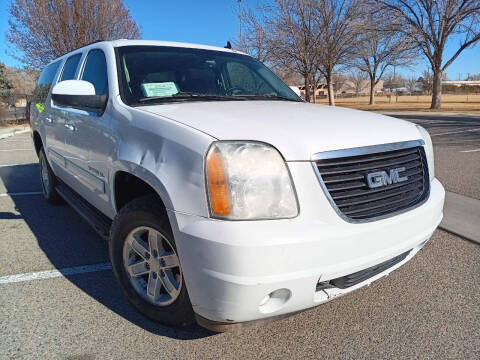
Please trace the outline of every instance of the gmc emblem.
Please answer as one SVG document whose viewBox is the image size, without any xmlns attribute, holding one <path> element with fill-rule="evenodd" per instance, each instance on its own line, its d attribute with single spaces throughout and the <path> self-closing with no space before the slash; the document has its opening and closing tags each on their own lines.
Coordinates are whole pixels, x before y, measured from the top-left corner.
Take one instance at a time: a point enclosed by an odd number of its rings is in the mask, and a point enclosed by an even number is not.
<svg viewBox="0 0 480 360">
<path fill-rule="evenodd" d="M 406 176 L 401 177 L 399 173 L 405 171 L 405 167 L 398 167 L 400 168 L 391 169 L 387 172 L 385 171 L 381 171 L 370 173 L 366 175 L 367 185 L 368 183 L 369 188 L 376 188 L 393 184 L 406 181 L 408 180 L 408 177 Z"/>
</svg>

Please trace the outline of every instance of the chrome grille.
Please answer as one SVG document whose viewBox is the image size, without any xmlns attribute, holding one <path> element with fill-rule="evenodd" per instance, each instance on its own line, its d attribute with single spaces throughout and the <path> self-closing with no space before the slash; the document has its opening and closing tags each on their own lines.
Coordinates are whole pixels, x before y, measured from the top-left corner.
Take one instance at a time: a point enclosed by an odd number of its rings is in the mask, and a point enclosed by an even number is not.
<svg viewBox="0 0 480 360">
<path fill-rule="evenodd" d="M 409 209 L 424 202 L 428 197 L 430 184 L 426 157 L 422 145 L 383 152 L 373 152 L 360 155 L 321 159 L 315 162 L 317 174 L 328 197 L 338 212 L 348 221 L 367 221 L 390 216 Z M 405 168 L 398 174 L 402 177 L 408 177 L 408 180 L 376 188 L 369 188 L 367 181 L 367 174 L 380 171 L 388 172 L 396 168 Z"/>
</svg>

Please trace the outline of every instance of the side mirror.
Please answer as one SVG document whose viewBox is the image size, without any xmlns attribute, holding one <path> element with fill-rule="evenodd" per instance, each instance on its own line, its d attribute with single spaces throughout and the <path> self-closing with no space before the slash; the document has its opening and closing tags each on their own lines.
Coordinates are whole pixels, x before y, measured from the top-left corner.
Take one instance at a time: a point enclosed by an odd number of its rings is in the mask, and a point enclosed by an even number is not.
<svg viewBox="0 0 480 360">
<path fill-rule="evenodd" d="M 299 97 L 301 97 L 301 93 L 300 89 L 296 86 L 289 86 L 291 90 L 293 90 L 294 93 Z"/>
<path fill-rule="evenodd" d="M 89 82 L 82 80 L 65 80 L 55 85 L 52 91 L 52 100 L 55 105 L 70 107 L 83 110 L 103 111 L 105 108 L 107 100 L 107 95 L 96 95 L 94 86 Z"/>
</svg>

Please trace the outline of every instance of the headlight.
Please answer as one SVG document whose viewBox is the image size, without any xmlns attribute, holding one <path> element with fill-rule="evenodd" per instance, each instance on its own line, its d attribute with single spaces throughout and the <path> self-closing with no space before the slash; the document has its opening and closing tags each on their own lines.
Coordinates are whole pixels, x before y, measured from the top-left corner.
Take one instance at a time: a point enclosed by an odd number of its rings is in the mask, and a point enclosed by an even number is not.
<svg viewBox="0 0 480 360">
<path fill-rule="evenodd" d="M 298 208 L 297 201 L 290 175 L 284 160 L 277 150 L 271 146 L 259 142 L 235 141 L 221 141 L 213 143 L 207 154 L 206 161 L 207 192 L 209 197 L 210 211 L 213 217 L 235 220 L 246 220 L 291 218 L 298 215 Z"/>
<path fill-rule="evenodd" d="M 433 146 L 430 135 L 429 134 L 426 129 L 425 129 L 419 125 L 416 125 L 425 143 L 424 147 L 427 158 L 428 165 L 429 169 L 429 173 L 430 181 L 433 181 L 434 177 L 434 161 Z"/>
</svg>

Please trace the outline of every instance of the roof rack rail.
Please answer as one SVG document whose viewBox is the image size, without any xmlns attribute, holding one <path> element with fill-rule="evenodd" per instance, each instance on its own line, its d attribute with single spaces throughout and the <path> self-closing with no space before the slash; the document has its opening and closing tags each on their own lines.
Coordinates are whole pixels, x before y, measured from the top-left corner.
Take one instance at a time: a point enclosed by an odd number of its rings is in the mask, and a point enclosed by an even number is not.
<svg viewBox="0 0 480 360">
<path fill-rule="evenodd" d="M 104 41 L 106 40 L 95 40 L 97 41 L 93 41 L 89 43 L 76 48 L 66 52 L 61 55 L 62 56 L 63 56 L 69 53 L 77 50 L 90 45 L 100 42 Z"/>
</svg>

